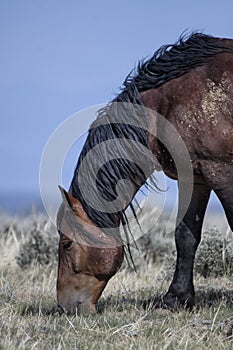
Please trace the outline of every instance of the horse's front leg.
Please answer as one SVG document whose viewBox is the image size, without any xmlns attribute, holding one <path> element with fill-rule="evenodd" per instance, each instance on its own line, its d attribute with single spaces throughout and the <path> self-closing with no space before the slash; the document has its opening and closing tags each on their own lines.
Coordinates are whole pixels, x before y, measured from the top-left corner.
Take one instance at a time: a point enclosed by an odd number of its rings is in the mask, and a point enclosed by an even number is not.
<svg viewBox="0 0 233 350">
<path fill-rule="evenodd" d="M 197 183 L 194 184 L 192 196 L 190 204 L 186 213 L 182 219 L 180 217 L 185 199 L 185 185 L 179 184 L 179 204 L 178 217 L 180 222 L 176 228 L 175 235 L 177 255 L 176 266 L 173 279 L 168 291 L 163 299 L 163 307 L 173 309 L 175 309 L 181 305 L 191 309 L 195 304 L 195 294 L 193 282 L 193 269 L 195 254 L 201 238 L 201 231 L 204 217 L 210 194 L 210 188 L 204 183 Z"/>
</svg>

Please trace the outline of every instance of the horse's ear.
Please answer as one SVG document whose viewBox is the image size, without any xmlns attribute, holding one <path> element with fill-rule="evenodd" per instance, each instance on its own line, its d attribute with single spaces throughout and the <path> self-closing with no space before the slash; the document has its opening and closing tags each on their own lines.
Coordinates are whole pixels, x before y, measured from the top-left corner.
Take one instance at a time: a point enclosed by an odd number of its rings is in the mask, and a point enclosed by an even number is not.
<svg viewBox="0 0 233 350">
<path fill-rule="evenodd" d="M 71 206 L 68 193 L 66 191 L 63 187 L 59 185 L 58 187 L 60 191 L 62 196 L 63 204 L 67 207 L 71 207 Z"/>
<path fill-rule="evenodd" d="M 74 211 L 77 212 L 79 208 L 80 210 L 80 205 L 79 201 L 66 191 L 63 187 L 59 186 L 58 186 L 62 196 L 63 201 L 63 205 L 64 203 L 65 207 L 70 208 Z"/>
</svg>

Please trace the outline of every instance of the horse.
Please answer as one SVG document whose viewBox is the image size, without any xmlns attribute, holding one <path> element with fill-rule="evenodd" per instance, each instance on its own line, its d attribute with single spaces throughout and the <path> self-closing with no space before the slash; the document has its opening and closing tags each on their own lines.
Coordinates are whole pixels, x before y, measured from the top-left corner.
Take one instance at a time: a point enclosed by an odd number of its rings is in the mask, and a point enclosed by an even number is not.
<svg viewBox="0 0 233 350">
<path fill-rule="evenodd" d="M 223 207 L 231 230 L 233 229 L 233 40 L 213 37 L 199 32 L 195 32 L 185 36 L 181 36 L 175 44 L 162 46 L 151 58 L 140 62 L 136 68 L 126 78 L 119 94 L 103 108 L 98 111 L 97 118 L 90 127 L 85 143 L 79 157 L 68 192 L 60 186 L 62 202 L 57 215 L 57 227 L 59 235 L 59 254 L 57 284 L 57 303 L 60 311 L 72 314 L 79 312 L 95 312 L 97 303 L 109 280 L 120 268 L 129 243 L 128 239 L 124 240 L 119 232 L 123 228 L 126 237 L 130 235 L 128 227 L 128 212 L 130 207 L 136 220 L 137 214 L 132 203 L 137 191 L 151 179 L 154 187 L 156 180 L 152 176 L 155 169 L 161 170 L 169 177 L 178 181 L 179 199 L 175 238 L 177 255 L 174 275 L 167 292 L 162 298 L 161 303 L 162 307 L 174 310 L 180 307 L 192 308 L 195 304 L 195 292 L 193 280 L 193 271 L 195 255 L 201 236 L 203 221 L 211 191 L 215 192 Z"/>
</svg>

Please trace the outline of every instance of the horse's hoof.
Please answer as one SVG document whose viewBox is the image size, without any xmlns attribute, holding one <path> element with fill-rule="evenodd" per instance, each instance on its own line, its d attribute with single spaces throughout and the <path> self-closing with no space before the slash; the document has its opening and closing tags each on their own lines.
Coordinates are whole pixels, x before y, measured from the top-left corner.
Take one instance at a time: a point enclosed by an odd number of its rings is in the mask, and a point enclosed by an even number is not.
<svg viewBox="0 0 233 350">
<path fill-rule="evenodd" d="M 184 308 L 190 311 L 192 310 L 195 305 L 194 297 L 189 294 L 186 296 L 183 295 L 182 298 L 170 292 L 168 292 L 163 298 L 161 302 L 162 308 L 167 309 L 174 311 L 176 311 L 181 308 Z"/>
</svg>

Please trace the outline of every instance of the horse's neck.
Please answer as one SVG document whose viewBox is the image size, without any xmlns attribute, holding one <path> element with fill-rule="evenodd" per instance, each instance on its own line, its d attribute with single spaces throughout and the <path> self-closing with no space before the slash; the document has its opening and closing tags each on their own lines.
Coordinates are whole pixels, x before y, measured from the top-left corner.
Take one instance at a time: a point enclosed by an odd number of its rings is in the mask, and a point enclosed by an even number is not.
<svg viewBox="0 0 233 350">
<path fill-rule="evenodd" d="M 130 204 L 134 196 L 139 189 L 146 181 L 153 171 L 152 154 L 148 148 L 148 139 L 147 130 L 132 124 L 120 122 L 122 123 L 111 125 L 105 125 L 97 130 L 90 132 L 83 150 L 83 155 L 80 159 L 73 178 L 70 190 L 74 197 L 78 199 L 82 204 L 83 208 L 88 214 L 91 220 L 96 224 L 101 226 L 105 224 L 109 227 L 114 224 L 118 225 L 119 221 L 119 216 L 122 221 L 125 210 Z M 87 157 L 90 152 L 90 158 Z"/>
</svg>

